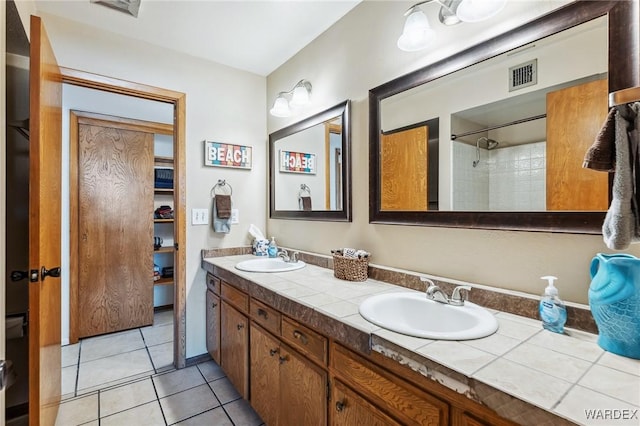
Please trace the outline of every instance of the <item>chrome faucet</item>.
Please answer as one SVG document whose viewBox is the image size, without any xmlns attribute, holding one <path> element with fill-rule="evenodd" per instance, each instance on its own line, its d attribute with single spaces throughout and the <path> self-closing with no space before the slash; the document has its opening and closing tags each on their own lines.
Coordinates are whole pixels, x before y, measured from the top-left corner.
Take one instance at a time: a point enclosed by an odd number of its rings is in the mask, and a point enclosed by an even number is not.
<svg viewBox="0 0 640 426">
<path fill-rule="evenodd" d="M 453 289 L 452 295 L 448 303 L 455 306 L 463 306 L 466 299 L 467 301 L 468 292 L 472 290 L 470 286 L 458 286 Z"/>
<path fill-rule="evenodd" d="M 284 262 L 291 263 L 297 263 L 298 261 L 299 252 L 295 251 L 289 256 L 287 250 L 283 249 L 279 249 L 277 256 L 282 258 Z"/>
<path fill-rule="evenodd" d="M 453 306 L 464 306 L 465 299 L 467 301 L 466 295 L 472 288 L 469 286 L 458 286 L 454 288 L 451 298 L 448 298 L 445 292 L 430 279 L 421 277 L 421 281 L 428 283 L 426 290 L 426 297 L 430 300 L 445 304 L 449 304 Z M 463 290 L 466 293 L 462 293 Z"/>
<path fill-rule="evenodd" d="M 290 260 L 287 250 L 283 249 L 279 249 L 277 255 L 277 257 L 281 257 L 282 258 L 284 262 L 289 262 Z"/>
</svg>

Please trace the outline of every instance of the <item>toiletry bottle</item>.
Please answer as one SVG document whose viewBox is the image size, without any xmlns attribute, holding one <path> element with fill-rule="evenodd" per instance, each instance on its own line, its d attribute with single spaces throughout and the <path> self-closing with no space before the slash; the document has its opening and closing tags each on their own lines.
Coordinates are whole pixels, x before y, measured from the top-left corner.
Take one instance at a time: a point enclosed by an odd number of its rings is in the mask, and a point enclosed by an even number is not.
<svg viewBox="0 0 640 426">
<path fill-rule="evenodd" d="M 567 316 L 565 305 L 559 298 L 557 289 L 554 285 L 554 282 L 557 278 L 553 276 L 544 276 L 540 279 L 548 280 L 548 284 L 542 297 L 539 306 L 539 312 L 544 328 L 553 332 L 562 334 L 564 331 L 564 326 Z"/>
<path fill-rule="evenodd" d="M 275 241 L 274 237 L 272 236 L 271 242 L 270 242 L 267 250 L 268 252 L 268 256 L 272 258 L 278 257 L 277 256 L 278 248 Z"/>
</svg>

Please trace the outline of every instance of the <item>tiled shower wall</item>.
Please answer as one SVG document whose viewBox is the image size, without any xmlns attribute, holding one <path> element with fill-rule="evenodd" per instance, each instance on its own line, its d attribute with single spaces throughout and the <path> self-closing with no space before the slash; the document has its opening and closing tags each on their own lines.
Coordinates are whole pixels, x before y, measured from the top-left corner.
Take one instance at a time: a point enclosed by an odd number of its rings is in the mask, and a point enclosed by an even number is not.
<svg viewBox="0 0 640 426">
<path fill-rule="evenodd" d="M 480 149 L 480 163 L 474 168 L 473 163 L 476 159 L 476 147 L 458 142 L 453 142 L 453 156 L 454 160 L 453 171 L 453 210 L 487 210 L 495 211 L 499 210 L 542 211 L 546 210 L 546 142 L 540 142 L 490 150 Z"/>
</svg>

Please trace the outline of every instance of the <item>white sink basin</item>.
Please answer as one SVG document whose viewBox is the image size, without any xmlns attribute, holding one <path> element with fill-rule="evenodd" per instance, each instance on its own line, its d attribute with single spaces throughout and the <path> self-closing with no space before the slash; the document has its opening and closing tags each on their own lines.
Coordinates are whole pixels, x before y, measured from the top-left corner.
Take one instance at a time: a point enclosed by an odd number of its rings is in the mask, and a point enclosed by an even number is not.
<svg viewBox="0 0 640 426">
<path fill-rule="evenodd" d="M 446 340 L 467 340 L 485 337 L 494 333 L 498 327 L 498 323 L 494 315 L 485 309 L 468 301 L 462 306 L 452 306 L 427 299 L 425 293 L 403 292 L 375 295 L 363 301 L 359 307 L 360 314 L 369 321 L 383 328 L 400 333 L 416 337 Z"/>
<path fill-rule="evenodd" d="M 291 263 L 286 262 L 280 258 L 261 258 L 257 259 L 253 259 L 242 261 L 235 265 L 237 269 L 249 272 L 283 272 L 296 270 L 305 267 L 306 263 L 302 261 Z"/>
</svg>

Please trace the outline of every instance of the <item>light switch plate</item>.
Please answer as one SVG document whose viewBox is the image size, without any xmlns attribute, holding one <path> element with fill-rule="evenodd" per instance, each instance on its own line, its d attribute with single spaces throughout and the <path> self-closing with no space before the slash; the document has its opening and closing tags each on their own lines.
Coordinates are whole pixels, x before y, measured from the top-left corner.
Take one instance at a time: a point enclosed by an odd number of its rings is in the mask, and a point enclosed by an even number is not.
<svg viewBox="0 0 640 426">
<path fill-rule="evenodd" d="M 238 224 L 239 222 L 239 210 L 237 209 L 232 209 L 231 212 L 232 213 L 231 218 L 231 223 L 234 224 Z"/>
<path fill-rule="evenodd" d="M 208 219 L 209 213 L 208 209 L 194 209 L 196 208 L 192 209 L 192 225 L 206 225 L 209 223 Z"/>
</svg>

